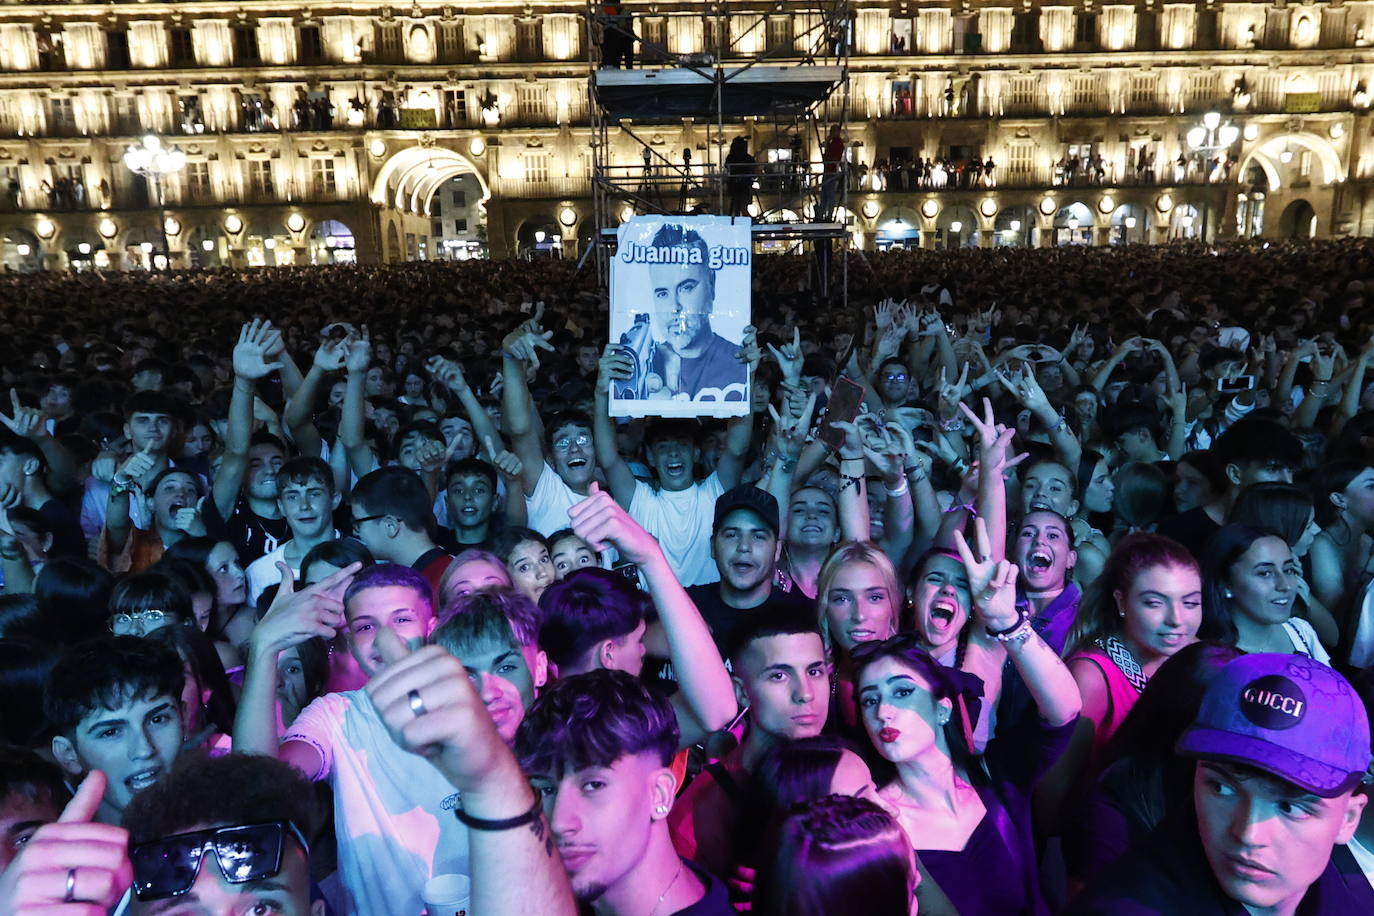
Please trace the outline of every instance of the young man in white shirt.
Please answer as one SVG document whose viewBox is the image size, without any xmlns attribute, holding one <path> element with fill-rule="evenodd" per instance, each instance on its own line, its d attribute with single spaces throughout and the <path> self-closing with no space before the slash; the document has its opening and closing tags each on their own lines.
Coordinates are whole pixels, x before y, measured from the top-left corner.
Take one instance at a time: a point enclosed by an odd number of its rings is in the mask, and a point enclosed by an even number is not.
<svg viewBox="0 0 1374 916">
<path fill-rule="evenodd" d="M 291 533 L 291 539 L 249 564 L 246 571 L 249 603 L 254 605 L 267 587 L 280 581 L 277 562 L 285 562 L 295 575 L 299 575 L 302 558 L 315 546 L 338 536 L 334 523 L 334 512 L 339 506 L 341 496 L 335 491 L 333 475 L 327 463 L 316 457 L 298 457 L 285 462 L 277 474 L 278 496 L 277 501 Z"/>
</svg>

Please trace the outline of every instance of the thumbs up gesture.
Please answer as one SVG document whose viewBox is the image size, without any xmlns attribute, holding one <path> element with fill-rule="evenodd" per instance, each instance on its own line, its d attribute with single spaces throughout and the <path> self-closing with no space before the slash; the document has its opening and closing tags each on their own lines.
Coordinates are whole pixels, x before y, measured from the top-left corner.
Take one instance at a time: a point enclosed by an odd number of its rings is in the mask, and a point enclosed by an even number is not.
<svg viewBox="0 0 1374 916">
<path fill-rule="evenodd" d="M 96 769 L 87 776 L 57 821 L 39 828 L 0 877 L 0 912 L 22 916 L 41 914 L 56 916 L 105 916 L 134 881 L 128 854 L 128 835 L 124 828 L 93 822 L 106 789 L 106 776 Z"/>
</svg>

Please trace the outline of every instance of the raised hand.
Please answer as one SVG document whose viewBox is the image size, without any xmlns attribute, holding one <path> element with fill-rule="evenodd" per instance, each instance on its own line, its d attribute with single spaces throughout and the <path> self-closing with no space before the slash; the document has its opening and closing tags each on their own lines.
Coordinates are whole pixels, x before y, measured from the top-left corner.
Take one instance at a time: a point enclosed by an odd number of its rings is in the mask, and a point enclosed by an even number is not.
<svg viewBox="0 0 1374 916">
<path fill-rule="evenodd" d="M 941 418 L 952 419 L 958 415 L 958 405 L 971 391 L 967 383 L 969 369 L 969 365 L 966 361 L 962 367 L 958 381 L 951 385 L 947 382 L 946 373 L 942 367 L 938 387 L 939 393 L 939 410 Z"/>
<path fill-rule="evenodd" d="M 796 384 L 800 382 L 804 356 L 802 352 L 800 330 L 794 326 L 792 343 L 783 345 L 780 349 L 768 343 L 768 350 L 782 370 L 784 382 L 791 384 Z"/>
<path fill-rule="evenodd" d="M 620 344 L 608 343 L 604 349 L 598 368 L 597 392 L 609 392 L 613 382 L 630 380 L 633 376 L 635 369 L 635 360 Z"/>
<path fill-rule="evenodd" d="M 919 337 L 928 337 L 937 336 L 946 332 L 944 323 L 938 312 L 932 310 L 922 315 L 919 320 Z"/>
<path fill-rule="evenodd" d="M 489 459 L 503 477 L 507 480 L 508 484 L 518 479 L 523 471 L 523 462 L 513 451 L 503 449 L 498 452 L 490 437 L 484 437 L 484 446 Z"/>
<path fill-rule="evenodd" d="M 762 356 L 762 351 L 757 342 L 757 330 L 752 324 L 743 328 L 741 346 L 736 355 L 736 359 L 748 366 L 751 375 L 757 368 Z"/>
<path fill-rule="evenodd" d="M 338 339 L 325 339 L 317 349 L 313 361 L 314 366 L 324 372 L 338 371 L 344 369 L 347 353 L 347 346 L 344 338 Z"/>
<path fill-rule="evenodd" d="M 372 362 L 372 351 L 368 326 L 362 325 L 360 333 L 351 333 L 344 341 L 346 348 L 345 367 L 349 373 L 365 373 Z"/>
<path fill-rule="evenodd" d="M 1018 614 L 1015 604 L 1015 587 L 1019 569 L 1007 560 L 993 561 L 986 524 L 981 517 L 975 521 L 976 557 L 961 531 L 955 530 L 955 544 L 968 575 L 970 591 L 975 609 L 985 628 L 992 630 L 1005 630 L 1016 624 Z"/>
<path fill-rule="evenodd" d="M 444 648 L 430 644 L 412 653 L 395 632 L 384 627 L 377 635 L 376 644 L 385 666 L 374 675 L 365 688 L 394 742 L 402 748 L 432 762 L 461 793 L 477 788 L 496 767 L 516 765 L 464 666 Z"/>
<path fill-rule="evenodd" d="M 254 628 L 250 642 L 251 651 L 276 654 L 313 637 L 331 640 L 345 624 L 342 594 L 348 583 L 361 567 L 361 563 L 353 563 L 301 591 L 295 591 L 295 577 L 288 564 L 278 561 L 277 566 L 281 574 L 280 587 L 269 609 Z"/>
<path fill-rule="evenodd" d="M 112 479 L 114 483 L 127 486 L 139 482 L 153 470 L 157 463 L 157 457 L 151 452 L 145 449 L 134 453 L 115 471 Z"/>
<path fill-rule="evenodd" d="M 191 506 L 177 509 L 173 517 L 172 523 L 174 528 L 192 536 L 202 536 L 207 532 L 202 522 L 199 508 Z"/>
<path fill-rule="evenodd" d="M 123 828 L 94 822 L 107 785 L 104 773 L 94 769 L 85 779 L 56 822 L 40 826 L 0 877 L 0 912 L 30 916 L 49 913 L 53 916 L 103 916 L 114 908 L 134 880 L 128 856 L 128 833 Z"/>
<path fill-rule="evenodd" d="M 431 356 L 425 363 L 424 367 L 431 377 L 452 391 L 459 392 L 467 388 L 467 383 L 461 366 L 455 361 L 439 355 Z"/>
<path fill-rule="evenodd" d="M 238 377 L 251 380 L 260 379 L 281 368 L 283 363 L 273 357 L 281 344 L 280 334 L 274 329 L 270 321 L 254 319 L 241 327 L 239 338 L 234 348 L 232 357 L 234 374 Z"/>
<path fill-rule="evenodd" d="M 874 307 L 874 326 L 879 333 L 882 333 L 893 325 L 895 301 L 889 298 L 881 301 L 878 305 Z"/>
<path fill-rule="evenodd" d="M 1030 368 L 1023 366 L 1020 372 L 1008 376 L 999 369 L 994 371 L 999 382 L 1028 409 L 1037 414 L 1054 410 Z"/>
<path fill-rule="evenodd" d="M 0 422 L 17 435 L 26 438 L 38 438 L 47 435 L 46 420 L 41 410 L 23 406 L 15 389 L 10 388 L 11 416 L 0 412 Z"/>
<path fill-rule="evenodd" d="M 622 558 L 632 563 L 644 565 L 661 553 L 657 540 L 632 519 L 615 501 L 609 492 L 603 491 L 597 483 L 592 482 L 588 496 L 569 508 L 568 512 L 574 532 L 598 553 L 610 546 L 615 547 Z"/>
<path fill-rule="evenodd" d="M 806 403 L 799 414 L 793 415 L 785 409 L 785 414 L 781 416 L 771 403 L 767 406 L 773 420 L 775 441 L 779 452 L 791 458 L 799 456 L 805 444 L 817 398 L 816 393 L 812 392 L 807 398 Z"/>
</svg>

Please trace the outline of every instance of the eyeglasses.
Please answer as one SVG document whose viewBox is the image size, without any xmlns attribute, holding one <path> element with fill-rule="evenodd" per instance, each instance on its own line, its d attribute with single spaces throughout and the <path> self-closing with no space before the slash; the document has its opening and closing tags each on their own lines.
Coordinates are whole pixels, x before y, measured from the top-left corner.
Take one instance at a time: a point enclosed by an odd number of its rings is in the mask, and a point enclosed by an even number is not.
<svg viewBox="0 0 1374 916">
<path fill-rule="evenodd" d="M 909 376 L 905 373 L 888 373 L 883 376 L 886 381 L 906 381 Z"/>
<path fill-rule="evenodd" d="M 138 635 L 158 629 L 165 624 L 168 616 L 162 609 L 148 609 L 131 613 L 118 613 L 113 615 L 110 620 L 110 630 L 116 635 L 126 635 L 133 634 Z"/>
<path fill-rule="evenodd" d="M 356 534 L 363 523 L 388 517 L 390 513 L 379 514 L 352 518 L 352 531 Z"/>
<path fill-rule="evenodd" d="M 282 822 L 214 828 L 175 835 L 135 845 L 129 850 L 134 877 L 133 889 L 140 900 L 155 900 L 183 895 L 193 888 L 207 847 L 213 850 L 224 878 L 231 884 L 242 884 L 271 877 L 280 871 L 287 830 L 309 855 L 308 845 L 297 827 L 292 822 Z"/>
<path fill-rule="evenodd" d="M 580 448 L 586 448 L 592 444 L 592 437 L 585 433 L 581 433 L 574 437 L 564 436 L 554 440 L 552 444 L 555 451 L 562 452 L 566 452 L 570 450 L 574 444 Z"/>
</svg>

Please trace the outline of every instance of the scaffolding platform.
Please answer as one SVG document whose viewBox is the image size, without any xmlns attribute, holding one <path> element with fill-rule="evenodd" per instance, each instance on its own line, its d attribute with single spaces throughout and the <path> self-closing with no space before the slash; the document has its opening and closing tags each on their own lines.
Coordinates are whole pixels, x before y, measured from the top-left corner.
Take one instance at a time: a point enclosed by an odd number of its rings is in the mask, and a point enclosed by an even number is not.
<svg viewBox="0 0 1374 916">
<path fill-rule="evenodd" d="M 680 67 L 656 69 L 600 69 L 593 72 L 593 82 L 597 100 L 611 119 L 639 122 L 676 121 L 686 117 L 707 120 L 723 117 L 800 115 L 829 98 L 845 78 L 841 66 L 806 65 L 786 66 L 756 64 L 722 68 L 718 74 L 713 68 Z M 725 84 L 729 91 L 719 92 L 720 84 Z"/>
</svg>

